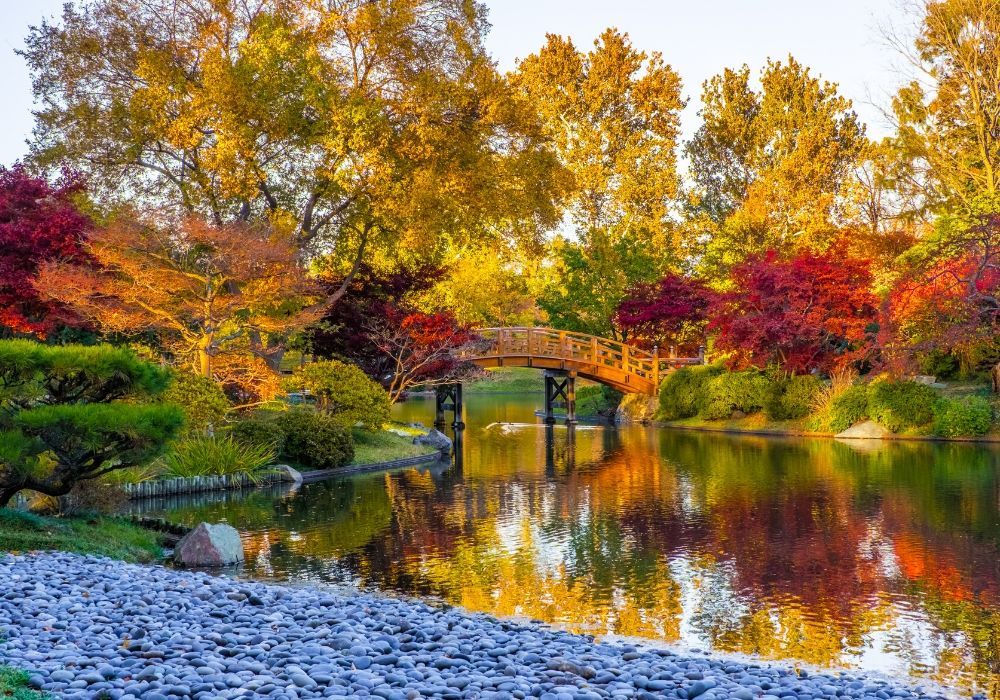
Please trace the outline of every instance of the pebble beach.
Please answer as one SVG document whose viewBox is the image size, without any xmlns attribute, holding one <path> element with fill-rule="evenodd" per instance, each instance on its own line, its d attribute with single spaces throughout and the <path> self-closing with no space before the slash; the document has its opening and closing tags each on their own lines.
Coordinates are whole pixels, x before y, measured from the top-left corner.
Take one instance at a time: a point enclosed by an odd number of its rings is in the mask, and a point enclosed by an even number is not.
<svg viewBox="0 0 1000 700">
<path fill-rule="evenodd" d="M 361 592 L 346 593 L 305 586 L 287 586 L 62 553 L 0 555 L 0 663 L 28 671 L 31 686 L 54 697 L 162 700 L 169 698 L 272 698 L 373 697 L 395 700 L 423 698 L 542 698 L 546 700 L 613 698 L 652 698 L 764 700 L 939 698 L 942 691 L 849 672 L 809 673 L 780 664 L 743 662 L 634 645 L 603 643 L 543 626 L 505 621 L 426 603 Z"/>
</svg>

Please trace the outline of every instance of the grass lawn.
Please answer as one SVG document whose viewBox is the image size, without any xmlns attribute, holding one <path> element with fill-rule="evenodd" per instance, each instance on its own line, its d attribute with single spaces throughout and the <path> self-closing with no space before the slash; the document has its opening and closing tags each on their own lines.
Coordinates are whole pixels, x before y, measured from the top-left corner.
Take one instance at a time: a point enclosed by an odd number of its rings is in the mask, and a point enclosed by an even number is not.
<svg viewBox="0 0 1000 700">
<path fill-rule="evenodd" d="M 27 688 L 28 674 L 20 670 L 4 666 L 0 666 L 0 698 L 11 698 L 14 700 L 38 700 L 47 696 L 39 692 Z"/>
<path fill-rule="evenodd" d="M 0 551 L 19 552 L 38 550 L 56 550 L 86 554 L 100 555 L 127 561 L 151 561 L 160 557 L 162 550 L 160 535 L 124 520 L 104 517 L 90 519 L 76 518 L 51 518 L 8 509 L 0 509 Z"/>
<path fill-rule="evenodd" d="M 412 436 L 404 436 L 388 431 L 373 433 L 356 429 L 353 433 L 355 445 L 355 457 L 352 464 L 367 464 L 390 461 L 422 455 L 433 454 L 435 450 L 426 446 L 414 445 Z"/>
<path fill-rule="evenodd" d="M 529 368 L 510 367 L 506 368 L 487 369 L 485 377 L 465 384 L 464 389 L 465 393 L 482 394 L 529 393 L 544 393 L 544 381 L 543 374 L 539 369 Z"/>
</svg>

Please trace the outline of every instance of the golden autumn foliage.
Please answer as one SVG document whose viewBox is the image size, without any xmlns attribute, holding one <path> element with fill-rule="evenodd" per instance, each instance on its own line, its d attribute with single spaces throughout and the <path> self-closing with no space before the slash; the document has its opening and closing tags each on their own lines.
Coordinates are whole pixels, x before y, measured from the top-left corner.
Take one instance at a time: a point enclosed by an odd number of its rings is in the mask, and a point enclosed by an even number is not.
<svg viewBox="0 0 1000 700">
<path fill-rule="evenodd" d="M 319 317 L 318 290 L 299 264 L 295 245 L 267 227 L 238 224 L 218 227 L 192 217 L 176 227 L 163 227 L 137 221 L 121 221 L 91 233 L 84 246 L 94 263 L 88 266 L 52 261 L 41 268 L 36 284 L 41 294 L 65 304 L 105 332 L 128 335 L 151 331 L 157 334 L 163 351 L 179 363 L 187 364 L 202 375 L 242 389 L 250 397 L 270 397 L 277 391 L 277 375 L 272 366 L 281 353 L 284 335 L 302 328 Z"/>
</svg>

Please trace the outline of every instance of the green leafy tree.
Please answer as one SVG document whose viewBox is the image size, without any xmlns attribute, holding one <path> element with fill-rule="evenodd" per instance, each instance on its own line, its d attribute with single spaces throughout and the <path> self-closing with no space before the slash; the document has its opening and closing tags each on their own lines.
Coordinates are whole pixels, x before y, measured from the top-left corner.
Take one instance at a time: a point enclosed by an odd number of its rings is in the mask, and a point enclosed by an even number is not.
<svg viewBox="0 0 1000 700">
<path fill-rule="evenodd" d="M 65 496 L 78 482 L 96 478 L 115 470 L 139 465 L 160 454 L 166 442 L 176 436 L 183 424 L 183 412 L 176 406 L 134 400 L 159 395 L 169 383 L 168 371 L 138 359 L 128 350 L 106 346 L 45 346 L 27 340 L 0 340 L 0 506 L 6 505 L 16 493 L 27 488 L 51 496 Z"/>
<path fill-rule="evenodd" d="M 615 324 L 614 319 L 621 302 L 636 285 L 651 282 L 658 278 L 661 261 L 642 239 L 633 235 L 613 237 L 599 231 L 591 233 L 586 242 L 573 242 L 562 239 L 555 240 L 551 253 L 554 263 L 550 271 L 551 279 L 539 297 L 539 305 L 548 314 L 552 327 L 623 340 L 628 340 L 626 331 Z"/>
<path fill-rule="evenodd" d="M 289 382 L 291 388 L 307 392 L 315 398 L 317 407 L 336 420 L 339 425 L 350 428 L 359 423 L 371 430 L 380 430 L 389 419 L 391 405 L 389 395 L 380 385 L 368 377 L 361 368 L 338 360 L 323 360 L 296 368 L 294 375 Z"/>
</svg>

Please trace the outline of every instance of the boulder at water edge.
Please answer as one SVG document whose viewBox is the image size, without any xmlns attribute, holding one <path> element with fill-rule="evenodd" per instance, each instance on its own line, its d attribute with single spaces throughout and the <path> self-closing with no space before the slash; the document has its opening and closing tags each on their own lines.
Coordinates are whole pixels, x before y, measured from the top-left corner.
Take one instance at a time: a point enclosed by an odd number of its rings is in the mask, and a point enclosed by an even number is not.
<svg viewBox="0 0 1000 700">
<path fill-rule="evenodd" d="M 302 484 L 303 480 L 302 474 L 298 471 L 287 465 L 280 464 L 274 467 L 278 480 L 283 483 L 292 483 L 296 485 Z"/>
<path fill-rule="evenodd" d="M 186 566 L 199 567 L 226 566 L 244 562 L 243 546 L 237 530 L 226 524 L 211 524 L 203 522 L 182 538 L 174 549 L 174 562 Z"/>
<path fill-rule="evenodd" d="M 433 429 L 425 435 L 418 436 L 413 440 L 413 444 L 418 445 L 423 445 L 435 448 L 444 454 L 450 454 L 452 449 L 452 443 L 451 439 L 436 429 Z"/>
<path fill-rule="evenodd" d="M 890 436 L 891 432 L 874 421 L 865 421 L 857 424 L 834 436 L 837 438 L 852 439 L 883 439 Z"/>
</svg>

